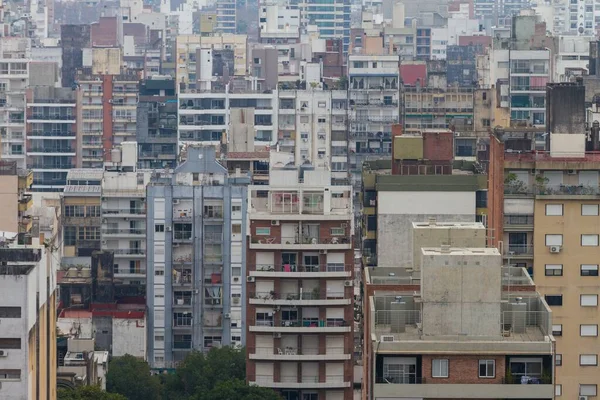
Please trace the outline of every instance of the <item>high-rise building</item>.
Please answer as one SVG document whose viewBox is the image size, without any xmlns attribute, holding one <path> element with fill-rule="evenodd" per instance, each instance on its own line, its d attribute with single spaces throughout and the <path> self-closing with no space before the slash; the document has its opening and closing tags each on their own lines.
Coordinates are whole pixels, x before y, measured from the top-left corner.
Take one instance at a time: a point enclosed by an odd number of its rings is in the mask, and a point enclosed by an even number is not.
<svg viewBox="0 0 600 400">
<path fill-rule="evenodd" d="M 217 20 L 216 23 L 215 32 L 226 33 L 234 34 L 237 33 L 236 14 L 236 0 L 216 0 L 216 16 Z"/>
<path fill-rule="evenodd" d="M 32 189 L 36 191 L 63 191 L 68 171 L 76 166 L 77 146 L 77 106 L 75 96 L 77 92 L 69 88 L 36 87 L 29 91 L 27 98 L 26 127 L 27 146 L 26 151 L 28 167 L 34 171 L 34 182 Z"/>
<path fill-rule="evenodd" d="M 25 168 L 25 106 L 26 108 L 25 98 L 26 88 L 28 87 L 29 69 L 30 63 L 28 59 L 23 59 L 25 53 L 21 52 L 14 52 L 13 54 L 5 53 L 0 61 L 0 91 L 2 94 L 0 100 L 1 107 L 0 110 L 0 133 L 2 137 L 2 144 L 1 159 L 16 160 L 19 168 Z"/>
<path fill-rule="evenodd" d="M 496 133 L 490 137 L 490 161 L 489 188 L 490 208 L 488 223 L 494 238 L 493 244 L 505 250 L 505 258 L 512 265 L 528 268 L 538 289 L 552 310 L 553 318 L 552 333 L 556 338 L 556 393 L 566 397 L 597 396 L 597 387 L 600 382 L 597 370 L 597 356 L 599 349 L 597 342 L 599 320 L 597 311 L 599 290 L 595 281 L 598 275 L 597 253 L 599 232 L 597 223 L 599 204 L 599 177 L 597 152 L 600 148 L 597 130 L 593 130 L 588 141 L 585 133 L 550 133 L 548 138 L 549 150 L 535 150 L 535 137 L 529 132 L 506 131 Z M 594 150 L 586 153 L 586 148 Z"/>
<path fill-rule="evenodd" d="M 344 53 L 348 53 L 350 42 L 351 8 L 351 0 L 314 0 L 314 1 L 300 0 L 291 2 L 297 4 L 300 11 L 301 25 L 306 28 L 309 24 L 316 26 L 319 37 L 324 39 L 343 38 L 343 47 Z"/>
<path fill-rule="evenodd" d="M 209 146 L 201 147 L 187 146 L 187 159 L 176 168 L 172 176 L 164 177 L 156 175 L 147 187 L 147 257 L 148 357 L 151 367 L 158 369 L 171 367 L 182 360 L 193 350 L 206 351 L 213 347 L 224 345 L 243 346 L 246 333 L 242 322 L 244 318 L 243 283 L 246 265 L 246 226 L 247 176 L 229 176 L 226 169 L 215 160 L 215 148 Z"/>
<path fill-rule="evenodd" d="M 348 186 L 331 186 L 329 171 L 298 168 L 277 168 L 271 167 L 269 186 L 249 186 L 248 213 L 249 220 L 246 281 L 247 379 L 249 383 L 276 389 L 287 399 L 352 399 L 354 310 L 353 251 L 353 225 L 352 188 Z"/>
<path fill-rule="evenodd" d="M 32 220 L 31 211 L 33 204 L 33 200 L 32 196 L 29 192 L 33 182 L 33 172 L 29 170 L 18 169 L 16 161 L 4 160 L 0 160 L 0 208 L 5 211 L 0 226 L 0 230 L 6 232 L 18 232 L 18 244 L 31 244 L 31 240 Z"/>
</svg>

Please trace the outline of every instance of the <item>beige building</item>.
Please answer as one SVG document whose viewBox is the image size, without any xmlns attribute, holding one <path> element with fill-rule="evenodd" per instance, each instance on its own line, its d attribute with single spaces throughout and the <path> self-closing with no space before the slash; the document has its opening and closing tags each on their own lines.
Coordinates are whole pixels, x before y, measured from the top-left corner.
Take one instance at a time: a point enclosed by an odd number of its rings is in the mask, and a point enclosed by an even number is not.
<svg viewBox="0 0 600 400">
<path fill-rule="evenodd" d="M 490 161 L 504 166 L 502 179 L 504 188 L 500 197 L 503 208 L 503 225 L 500 230 L 495 229 L 503 240 L 499 245 L 505 249 L 505 255 L 514 266 L 526 266 L 530 269 L 537 287 L 552 310 L 553 318 L 552 333 L 556 339 L 556 395 L 565 398 L 596 397 L 600 376 L 598 369 L 598 356 L 600 349 L 598 338 L 598 299 L 600 288 L 597 282 L 600 228 L 598 221 L 600 202 L 600 186 L 597 154 L 585 152 L 585 134 L 550 134 L 550 152 L 521 150 L 527 141 L 527 135 L 517 136 L 513 133 L 491 138 L 495 146 L 500 146 L 500 151 L 493 151 L 502 158 Z M 490 198 L 498 197 L 493 184 Z M 514 151 L 514 146 L 519 146 L 520 152 Z M 490 182 L 497 178 L 491 176 Z"/>
</svg>

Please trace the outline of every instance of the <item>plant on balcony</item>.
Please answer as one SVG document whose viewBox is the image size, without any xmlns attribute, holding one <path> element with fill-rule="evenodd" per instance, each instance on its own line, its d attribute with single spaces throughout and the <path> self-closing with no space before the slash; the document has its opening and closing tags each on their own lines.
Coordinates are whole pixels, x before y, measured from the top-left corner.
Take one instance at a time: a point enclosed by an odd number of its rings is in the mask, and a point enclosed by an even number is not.
<svg viewBox="0 0 600 400">
<path fill-rule="evenodd" d="M 320 288 L 319 287 L 315 287 L 312 291 L 312 299 L 318 299 L 319 297 L 320 292 Z"/>
<path fill-rule="evenodd" d="M 515 173 L 508 173 L 505 177 L 504 182 L 505 188 L 507 193 L 512 193 L 519 194 L 526 193 L 527 189 L 525 183 L 519 179 Z"/>
<path fill-rule="evenodd" d="M 509 368 L 507 368 L 505 374 L 505 383 L 508 384 L 513 384 L 514 382 L 514 378 L 512 374 L 512 370 Z"/>
<path fill-rule="evenodd" d="M 546 185 L 548 184 L 549 180 L 548 178 L 538 174 L 535 178 L 536 192 L 540 194 L 550 194 L 550 190 L 547 190 Z"/>
</svg>

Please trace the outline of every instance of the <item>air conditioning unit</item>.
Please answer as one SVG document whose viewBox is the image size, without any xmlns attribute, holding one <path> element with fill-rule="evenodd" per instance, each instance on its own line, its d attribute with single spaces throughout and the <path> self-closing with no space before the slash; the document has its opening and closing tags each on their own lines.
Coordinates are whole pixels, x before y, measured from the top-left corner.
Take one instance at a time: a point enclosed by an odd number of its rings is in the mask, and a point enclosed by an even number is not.
<svg viewBox="0 0 600 400">
<path fill-rule="evenodd" d="M 247 278 L 247 282 L 252 283 L 256 282 L 255 281 L 255 277 L 253 276 L 248 276 Z"/>
<path fill-rule="evenodd" d="M 319 254 L 327 254 L 327 250 L 323 249 L 321 249 L 320 251 L 319 249 Z"/>
<path fill-rule="evenodd" d="M 393 342 L 394 340 L 394 336 L 392 335 L 382 335 L 380 339 L 381 342 Z"/>
<path fill-rule="evenodd" d="M 578 399 L 581 400 L 588 400 L 588 396 L 578 396 Z"/>
<path fill-rule="evenodd" d="M 8 356 L 8 352 L 5 350 L 0 350 L 0 357 L 6 357 Z"/>
<path fill-rule="evenodd" d="M 280 224 L 279 220 L 271 220 L 271 226 L 279 226 Z"/>
<path fill-rule="evenodd" d="M 174 199 L 173 202 L 174 205 L 178 205 L 180 202 L 180 200 L 178 199 Z"/>
<path fill-rule="evenodd" d="M 233 283 L 239 283 L 240 281 L 240 277 L 233 277 Z"/>
<path fill-rule="evenodd" d="M 549 249 L 550 249 L 550 253 L 560 253 L 561 249 L 561 246 L 550 246 Z"/>
<path fill-rule="evenodd" d="M 240 303 L 240 299 L 239 297 L 236 297 L 232 298 L 232 304 L 235 305 L 239 305 Z"/>
<path fill-rule="evenodd" d="M 577 170 L 569 170 L 566 172 L 570 175 L 575 175 L 577 174 Z"/>
<path fill-rule="evenodd" d="M 281 338 L 281 336 L 282 336 L 280 332 L 275 332 L 274 334 L 273 332 L 273 337 L 276 338 Z"/>
<path fill-rule="evenodd" d="M 225 313 L 224 316 L 225 319 L 229 319 L 231 318 L 231 314 L 229 313 Z"/>
<path fill-rule="evenodd" d="M 353 287 L 354 285 L 354 281 L 352 280 L 348 280 L 344 281 L 344 286 L 347 287 Z"/>
</svg>

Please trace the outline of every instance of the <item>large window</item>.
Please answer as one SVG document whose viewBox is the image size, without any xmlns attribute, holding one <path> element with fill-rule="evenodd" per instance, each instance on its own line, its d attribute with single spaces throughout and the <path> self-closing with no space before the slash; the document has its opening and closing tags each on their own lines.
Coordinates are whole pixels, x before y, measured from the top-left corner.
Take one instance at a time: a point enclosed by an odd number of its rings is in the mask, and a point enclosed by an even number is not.
<svg viewBox="0 0 600 400">
<path fill-rule="evenodd" d="M 563 304 L 563 300 L 562 295 L 545 295 L 545 299 L 548 305 L 553 306 L 562 306 Z"/>
<path fill-rule="evenodd" d="M 598 276 L 598 266 L 596 263 L 595 265 L 591 264 L 582 264 L 580 267 L 580 275 L 583 276 Z"/>
<path fill-rule="evenodd" d="M 192 314 L 189 312 L 183 312 L 179 313 L 174 313 L 173 317 L 174 325 L 175 327 L 184 326 L 191 326 L 192 324 Z"/>
<path fill-rule="evenodd" d="M 21 318 L 21 307 L 1 306 L 0 309 L 0 318 Z"/>
<path fill-rule="evenodd" d="M 66 226 L 64 229 L 64 245 L 68 246 L 72 246 L 76 245 L 77 241 L 77 227 L 73 226 Z"/>
<path fill-rule="evenodd" d="M 495 360 L 479 360 L 479 377 L 482 378 L 494 378 L 495 376 Z"/>
<path fill-rule="evenodd" d="M 387 383 L 404 384 L 416 383 L 416 358 L 404 357 L 385 357 L 383 365 L 383 381 Z"/>
<path fill-rule="evenodd" d="M 594 307 L 598 306 L 598 295 L 596 294 L 583 294 L 581 295 L 580 296 L 580 304 L 581 306 L 590 307 Z"/>
<path fill-rule="evenodd" d="M 581 214 L 583 216 L 598 216 L 599 214 L 599 208 L 598 204 L 584 204 L 582 205 Z"/>
</svg>

